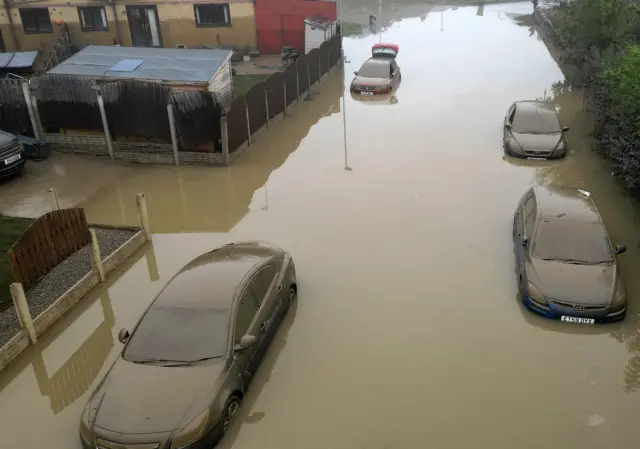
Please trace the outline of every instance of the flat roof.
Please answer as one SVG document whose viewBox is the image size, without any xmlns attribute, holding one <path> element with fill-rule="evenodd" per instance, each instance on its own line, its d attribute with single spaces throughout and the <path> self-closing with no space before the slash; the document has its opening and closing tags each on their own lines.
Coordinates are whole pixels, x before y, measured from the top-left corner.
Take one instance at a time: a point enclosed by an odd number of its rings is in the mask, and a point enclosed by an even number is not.
<svg viewBox="0 0 640 449">
<path fill-rule="evenodd" d="M 0 68 L 27 68 L 32 67 L 39 52 L 37 51 L 28 51 L 26 52 L 0 52 Z"/>
<path fill-rule="evenodd" d="M 86 76 L 94 78 L 127 79 L 192 83 L 209 83 L 216 73 L 231 57 L 233 51 L 221 49 L 183 49 L 107 46 L 92 46 L 85 48 L 47 72 L 49 74 L 56 74 L 78 76 Z"/>
</svg>

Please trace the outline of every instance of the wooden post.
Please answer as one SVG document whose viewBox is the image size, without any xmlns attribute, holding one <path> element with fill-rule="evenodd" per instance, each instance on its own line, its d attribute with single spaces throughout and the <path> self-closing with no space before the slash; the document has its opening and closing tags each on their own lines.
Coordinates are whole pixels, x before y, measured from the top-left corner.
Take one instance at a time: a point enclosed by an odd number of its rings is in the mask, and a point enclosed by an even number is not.
<svg viewBox="0 0 640 449">
<path fill-rule="evenodd" d="M 287 104 L 287 92 L 286 77 L 283 71 L 283 95 L 284 103 L 283 112 L 283 116 L 286 116 Z"/>
<path fill-rule="evenodd" d="M 140 222 L 141 227 L 145 234 L 147 240 L 151 240 L 151 234 L 147 208 L 145 195 L 142 193 L 138 193 L 136 196 L 138 212 L 139 216 Z"/>
<path fill-rule="evenodd" d="M 322 51 L 318 50 L 318 84 L 320 81 L 322 76 L 321 65 L 321 52 Z"/>
<path fill-rule="evenodd" d="M 40 140 L 41 138 L 40 131 L 40 127 L 36 119 L 31 100 L 31 96 L 29 88 L 29 84 L 28 81 L 22 81 L 22 88 L 25 101 L 28 111 L 33 131 L 36 139 Z M 9 14 L 9 12 L 6 13 Z"/>
<path fill-rule="evenodd" d="M 227 117 L 222 115 L 220 119 L 221 133 L 222 152 L 223 156 L 224 164 L 227 165 L 229 164 L 229 151 L 228 138 Z"/>
<path fill-rule="evenodd" d="M 97 91 L 97 99 L 102 121 L 105 139 L 108 148 L 109 154 L 111 159 L 115 159 L 113 148 L 112 141 L 105 109 L 104 105 L 104 101 L 100 91 Z"/>
<path fill-rule="evenodd" d="M 268 101 L 268 92 L 266 88 L 264 91 L 265 102 L 266 112 L 266 122 L 267 128 L 269 127 L 270 123 L 269 104 Z"/>
<path fill-rule="evenodd" d="M 16 311 L 21 324 L 26 330 L 32 344 L 36 344 L 37 338 L 36 333 L 31 314 L 29 310 L 28 303 L 21 283 L 12 283 L 10 286 L 10 291 Z"/>
<path fill-rule="evenodd" d="M 176 127 L 173 106 L 170 102 L 167 106 L 167 110 L 170 128 L 170 131 L 175 164 L 179 165 L 178 141 L 177 138 Z"/>
<path fill-rule="evenodd" d="M 61 209 L 57 192 L 58 191 L 54 188 L 49 188 L 48 191 L 49 192 L 51 193 L 54 201 L 55 208 L 56 210 L 60 210 Z"/>
<path fill-rule="evenodd" d="M 92 259 L 93 265 L 98 273 L 101 282 L 105 282 L 105 275 L 104 268 L 102 262 L 98 240 L 94 229 L 90 229 Z"/>
<path fill-rule="evenodd" d="M 247 127 L 247 133 L 248 137 L 247 139 L 248 145 L 251 145 L 252 141 L 251 136 L 252 138 L 251 133 L 250 120 L 248 106 L 246 102 L 245 100 L 245 112 Z"/>
</svg>

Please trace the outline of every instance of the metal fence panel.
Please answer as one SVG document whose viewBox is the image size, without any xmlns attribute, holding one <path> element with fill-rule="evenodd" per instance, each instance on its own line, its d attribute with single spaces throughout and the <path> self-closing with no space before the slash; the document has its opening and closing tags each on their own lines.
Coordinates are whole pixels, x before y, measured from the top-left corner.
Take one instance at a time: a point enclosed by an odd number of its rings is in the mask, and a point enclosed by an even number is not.
<svg viewBox="0 0 640 449">
<path fill-rule="evenodd" d="M 6 131 L 15 133 L 32 134 L 32 128 L 26 102 L 22 88 L 22 80 L 15 80 L 6 79 L 0 81 L 0 128 Z"/>
</svg>

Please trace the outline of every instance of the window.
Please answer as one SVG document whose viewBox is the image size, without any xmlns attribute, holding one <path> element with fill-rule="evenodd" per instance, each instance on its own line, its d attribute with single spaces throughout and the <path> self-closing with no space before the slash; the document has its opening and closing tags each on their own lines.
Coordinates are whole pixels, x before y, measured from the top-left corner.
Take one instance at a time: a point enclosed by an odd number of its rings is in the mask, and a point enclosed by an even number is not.
<svg viewBox="0 0 640 449">
<path fill-rule="evenodd" d="M 108 24 L 104 7 L 95 6 L 97 7 L 77 7 L 81 25 L 83 31 L 101 31 L 108 30 Z"/>
<path fill-rule="evenodd" d="M 234 344 L 238 344 L 243 336 L 247 333 L 256 313 L 258 309 L 258 304 L 253 294 L 249 288 L 246 288 L 241 298 L 236 314 L 234 334 Z"/>
<path fill-rule="evenodd" d="M 537 232 L 533 252 L 534 257 L 546 260 L 569 261 L 580 264 L 608 264 L 613 262 L 614 256 L 601 223 L 580 222 L 573 220 L 556 219 L 552 220 L 542 219 Z"/>
<path fill-rule="evenodd" d="M 24 32 L 32 34 L 45 33 L 53 33 L 53 28 L 48 8 L 20 8 L 19 11 Z"/>
<path fill-rule="evenodd" d="M 517 106 L 513 105 L 510 110 L 509 115 L 509 123 L 513 123 L 515 117 L 516 107 Z"/>
<path fill-rule="evenodd" d="M 533 232 L 533 228 L 535 221 L 535 200 L 531 195 L 525 204 L 525 236 L 530 238 Z"/>
<path fill-rule="evenodd" d="M 261 304 L 268 291 L 269 288 L 275 276 L 277 270 L 276 270 L 275 266 L 271 265 L 264 268 L 257 273 L 252 280 L 249 285 L 249 287 L 257 300 L 258 304 Z"/>
<path fill-rule="evenodd" d="M 194 9 L 196 26 L 203 27 L 230 26 L 231 24 L 229 8 L 229 4 L 205 4 L 203 5 L 194 5 Z"/>
<path fill-rule="evenodd" d="M 227 348 L 230 310 L 184 307 L 172 307 L 164 306 L 152 306 L 142 319 L 132 335 L 123 355 L 125 359 L 133 362 L 148 359 L 159 359 L 175 361 L 187 361 L 211 357 L 220 357 L 224 355 Z"/>
</svg>

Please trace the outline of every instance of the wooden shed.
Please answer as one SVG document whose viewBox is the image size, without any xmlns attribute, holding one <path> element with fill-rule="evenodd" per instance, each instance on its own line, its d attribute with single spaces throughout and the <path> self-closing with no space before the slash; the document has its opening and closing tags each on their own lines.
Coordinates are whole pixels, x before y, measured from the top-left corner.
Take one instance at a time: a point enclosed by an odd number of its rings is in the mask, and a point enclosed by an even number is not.
<svg viewBox="0 0 640 449">
<path fill-rule="evenodd" d="M 312 50 L 319 47 L 323 42 L 327 41 L 337 33 L 337 21 L 332 21 L 323 16 L 315 15 L 304 20 L 305 32 L 305 54 L 308 54 Z"/>
</svg>

